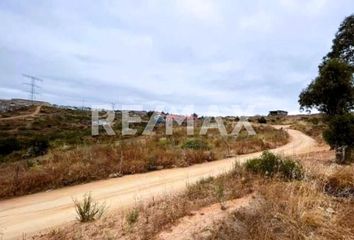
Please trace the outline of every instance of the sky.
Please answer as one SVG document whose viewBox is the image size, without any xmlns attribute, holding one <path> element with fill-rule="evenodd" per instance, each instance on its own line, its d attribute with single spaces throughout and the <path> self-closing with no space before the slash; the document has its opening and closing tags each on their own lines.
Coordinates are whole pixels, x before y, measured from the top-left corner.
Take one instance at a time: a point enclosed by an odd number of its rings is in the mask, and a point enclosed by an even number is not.
<svg viewBox="0 0 354 240">
<path fill-rule="evenodd" d="M 61 105 L 87 106 L 110 105 L 114 102 L 117 109 L 127 105 L 142 105 L 144 109 L 154 109 L 177 113 L 195 112 L 199 114 L 242 115 L 267 114 L 269 110 L 282 109 L 294 114 L 299 113 L 298 95 L 317 74 L 319 64 L 330 48 L 335 34 L 343 19 L 354 12 L 354 0 L 251 0 L 247 1 L 225 0 L 138 0 L 117 1 L 109 0 L 98 1 L 92 0 L 59 1 L 41 0 L 24 1 L 16 0 L 0 0 L 0 98 L 29 98 L 27 80 L 22 73 L 33 75 L 43 79 L 39 84 L 37 99 Z"/>
</svg>

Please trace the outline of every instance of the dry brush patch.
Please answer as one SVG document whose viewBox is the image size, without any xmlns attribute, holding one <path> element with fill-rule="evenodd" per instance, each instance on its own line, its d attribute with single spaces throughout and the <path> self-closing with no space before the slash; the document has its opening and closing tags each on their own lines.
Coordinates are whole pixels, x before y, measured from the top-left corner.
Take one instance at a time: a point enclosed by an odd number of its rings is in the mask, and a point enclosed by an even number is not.
<svg viewBox="0 0 354 240">
<path fill-rule="evenodd" d="M 334 151 L 328 151 L 321 150 L 310 154 L 302 155 L 297 156 L 300 161 L 305 168 L 307 173 L 306 174 L 308 179 L 316 181 L 319 185 L 326 193 L 338 197 L 354 198 L 354 165 L 339 165 L 335 163 L 335 155 Z"/>
<path fill-rule="evenodd" d="M 75 208 L 77 215 L 77 219 L 81 222 L 88 222 L 96 220 L 102 217 L 106 209 L 106 207 L 105 203 L 100 204 L 93 199 L 91 193 L 88 193 L 83 196 L 82 200 L 74 199 L 73 200 L 75 207 Z"/>
<path fill-rule="evenodd" d="M 263 150 L 285 144 L 288 139 L 288 134 L 281 130 L 277 130 L 267 126 L 256 127 L 257 136 L 247 136 L 245 131 L 241 132 L 239 139 L 226 139 L 227 143 L 217 134 L 204 137 L 195 142 L 186 135 L 185 129 L 178 128 L 175 135 L 165 137 L 158 134 L 152 137 L 139 137 L 135 139 L 127 139 L 108 144 L 85 145 L 66 150 L 60 149 L 53 149 L 45 156 L 14 162 L 0 164 L 0 198 L 5 198 L 22 195 L 55 188 L 107 178 L 112 175 L 117 176 L 145 172 L 164 168 L 183 167 L 224 158 L 228 148 L 235 153 L 247 153 Z"/>
<path fill-rule="evenodd" d="M 350 215 L 346 212 L 353 213 L 353 202 L 348 201 L 340 202 L 333 199 L 319 190 L 316 184 L 301 181 L 288 183 L 280 182 L 273 182 L 259 190 L 264 198 L 262 206 L 254 212 L 244 211 L 238 211 L 231 215 L 223 222 L 217 224 L 218 228 L 214 235 L 215 239 L 234 239 L 234 237 L 241 235 L 247 237 L 243 239 L 346 239 L 352 239 L 354 235 L 353 215 Z M 241 226 L 241 228 L 235 228 L 234 224 Z"/>
<path fill-rule="evenodd" d="M 262 200 L 257 208 L 247 209 L 240 209 L 229 214 L 224 218 L 214 222 L 208 229 L 208 235 L 193 235 L 195 239 L 234 239 L 238 236 L 246 239 L 354 239 L 354 200 L 347 196 L 337 196 L 327 193 L 323 184 L 332 181 L 333 177 L 341 179 L 339 186 L 352 186 L 353 182 L 353 166 L 339 167 L 325 175 L 314 175 L 308 170 L 303 180 L 285 181 L 277 176 L 270 177 L 252 173 L 241 166 L 236 165 L 233 172 L 215 178 L 211 177 L 200 180 L 197 184 L 190 185 L 183 194 L 166 196 L 165 198 L 137 204 L 133 209 L 111 214 L 104 219 L 87 224 L 77 224 L 39 236 L 38 239 L 65 239 L 79 237 L 83 239 L 151 239 L 155 237 L 162 231 L 167 231 L 173 226 L 179 223 L 183 217 L 190 215 L 202 208 L 217 203 L 221 205 L 220 196 L 226 201 L 242 197 L 254 192 L 261 196 Z M 223 190 L 220 195 L 220 185 Z"/>
<path fill-rule="evenodd" d="M 159 232 L 172 226 L 177 223 L 184 216 L 191 214 L 201 208 L 216 203 L 220 204 L 220 200 L 216 186 L 223 186 L 223 200 L 227 201 L 231 199 L 240 198 L 253 192 L 253 184 L 250 182 L 264 181 L 263 179 L 253 177 L 246 172 L 242 173 L 235 171 L 235 172 L 221 176 L 217 178 L 211 178 L 203 179 L 196 184 L 187 186 L 187 190 L 183 193 L 175 195 L 172 194 L 160 199 L 153 199 L 144 203 L 137 202 L 135 207 L 121 211 L 112 212 L 102 219 L 86 224 L 75 223 L 64 228 L 54 230 L 44 234 L 40 234 L 34 237 L 34 239 L 71 239 L 75 238 L 86 239 L 153 239 Z"/>
<path fill-rule="evenodd" d="M 306 172 L 304 180 L 287 182 L 279 181 L 281 179 L 273 179 L 265 184 L 259 185 L 257 191 L 262 195 L 264 200 L 259 208 L 254 211 L 250 211 L 245 209 L 229 215 L 229 217 L 210 226 L 212 234 L 210 239 L 233 239 L 237 236 L 242 236 L 242 239 L 354 239 L 354 197 L 353 193 L 354 179 L 354 165 L 342 166 L 333 163 L 333 153 L 322 151 L 305 157 L 306 160 L 301 159 L 304 164 Z"/>
<path fill-rule="evenodd" d="M 352 166 L 345 166 L 335 171 L 326 178 L 324 179 L 323 184 L 325 191 L 329 194 L 338 197 L 344 197 L 353 198 L 354 200 L 354 167 Z"/>
<path fill-rule="evenodd" d="M 303 121 L 297 121 L 291 124 L 291 128 L 297 130 L 298 130 L 314 138 L 317 142 L 321 144 L 325 144 L 325 142 L 322 135 L 323 132 L 326 128 L 326 124 L 324 123 L 322 118 L 318 119 L 319 118 L 310 118 Z"/>
<path fill-rule="evenodd" d="M 4 118 L 17 116 L 22 115 L 30 114 L 34 112 L 36 108 L 36 106 L 24 106 L 22 107 L 12 111 L 2 112 L 0 114 L 0 118 Z"/>
</svg>

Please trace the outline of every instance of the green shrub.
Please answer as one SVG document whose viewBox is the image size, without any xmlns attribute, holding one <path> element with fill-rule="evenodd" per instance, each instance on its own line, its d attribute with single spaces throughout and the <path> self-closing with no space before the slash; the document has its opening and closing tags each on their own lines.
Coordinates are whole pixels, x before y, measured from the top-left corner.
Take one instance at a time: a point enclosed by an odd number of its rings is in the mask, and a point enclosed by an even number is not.
<svg viewBox="0 0 354 240">
<path fill-rule="evenodd" d="M 314 125 L 318 125 L 320 121 L 320 119 L 318 118 L 309 118 L 307 121 L 312 123 Z"/>
<path fill-rule="evenodd" d="M 32 141 L 31 140 L 30 146 L 28 151 L 28 155 L 29 157 L 33 157 L 43 155 L 47 153 L 48 151 L 49 146 L 49 142 L 47 139 L 43 139 L 39 138 Z"/>
<path fill-rule="evenodd" d="M 303 170 L 300 164 L 290 159 L 286 159 L 282 161 L 280 165 L 279 171 L 284 178 L 289 179 L 302 179 L 304 175 Z"/>
<path fill-rule="evenodd" d="M 209 147 L 207 143 L 199 139 L 191 139 L 187 140 L 184 144 L 183 142 L 182 148 L 185 149 L 191 149 L 198 150 L 202 149 L 206 150 L 210 148 Z"/>
<path fill-rule="evenodd" d="M 346 114 L 333 116 L 328 118 L 328 125 L 327 129 L 323 132 L 323 136 L 325 140 L 332 148 L 336 149 L 336 163 L 349 163 L 354 161 L 354 157 L 352 153 L 354 148 L 354 115 L 350 113 Z"/>
<path fill-rule="evenodd" d="M 196 184 L 199 184 L 197 183 L 202 184 L 206 184 L 211 183 L 214 179 L 214 177 L 210 176 L 209 177 L 205 177 L 199 180 Z"/>
<path fill-rule="evenodd" d="M 246 169 L 251 171 L 257 173 L 264 175 L 272 176 L 276 173 L 277 173 L 279 168 L 279 164 L 281 160 L 279 156 L 273 154 L 273 153 L 266 151 L 264 151 L 261 157 L 248 160 L 245 164 Z"/>
<path fill-rule="evenodd" d="M 0 140 L 0 155 L 6 155 L 18 150 L 22 149 L 21 148 L 19 141 L 15 138 L 5 138 Z"/>
<path fill-rule="evenodd" d="M 225 188 L 223 183 L 218 183 L 220 184 L 216 184 L 215 187 L 214 192 L 215 190 L 215 196 L 220 205 L 221 209 L 224 210 L 226 209 L 224 204 L 225 202 Z"/>
<path fill-rule="evenodd" d="M 126 221 L 127 221 L 129 225 L 132 225 L 137 222 L 137 221 L 139 217 L 139 212 L 137 208 L 135 208 L 130 211 L 129 212 L 126 217 Z"/>
<path fill-rule="evenodd" d="M 257 119 L 258 123 L 264 124 L 268 122 L 267 121 L 266 118 L 262 116 L 263 117 L 261 117 Z"/>
<path fill-rule="evenodd" d="M 323 136 L 326 141 L 331 147 L 346 146 L 354 147 L 354 117 L 351 113 L 347 113 L 349 114 L 338 115 L 331 117 L 328 118 L 328 128 L 324 131 Z"/>
<path fill-rule="evenodd" d="M 301 179 L 303 176 L 303 171 L 301 165 L 291 159 L 287 159 L 283 160 L 280 155 L 276 155 L 268 151 L 264 151 L 260 158 L 256 158 L 248 160 L 245 164 L 246 170 L 259 174 L 268 176 L 272 177 L 276 175 L 289 180 L 294 179 Z"/>
<path fill-rule="evenodd" d="M 106 208 L 105 204 L 99 204 L 93 200 L 91 194 L 85 194 L 82 201 L 79 201 L 75 199 L 73 201 L 75 205 L 75 209 L 78 216 L 77 219 L 81 222 L 87 222 L 95 220 L 100 218 L 103 214 L 106 209 Z"/>
</svg>

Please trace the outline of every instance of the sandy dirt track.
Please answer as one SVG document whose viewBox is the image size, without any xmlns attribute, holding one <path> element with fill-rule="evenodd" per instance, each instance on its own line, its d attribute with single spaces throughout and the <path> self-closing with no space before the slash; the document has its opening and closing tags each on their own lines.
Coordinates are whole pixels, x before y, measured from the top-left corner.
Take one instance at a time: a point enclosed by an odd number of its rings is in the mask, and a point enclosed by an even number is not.
<svg viewBox="0 0 354 240">
<path fill-rule="evenodd" d="M 91 192 L 94 198 L 100 201 L 105 201 L 108 206 L 112 209 L 122 208 L 130 206 L 136 203 L 136 201 L 144 200 L 170 193 L 183 190 L 188 183 L 194 183 L 203 177 L 214 176 L 227 172 L 233 167 L 235 161 L 244 162 L 248 159 L 254 157 L 258 156 L 262 153 L 253 153 L 207 163 L 199 164 L 184 168 L 169 169 L 146 173 L 142 174 L 130 175 L 119 178 L 104 180 L 55 190 L 48 192 L 44 192 L 2 201 L 0 201 L 0 238 L 7 239 L 21 239 L 24 233 L 28 236 L 34 233 L 75 220 L 75 213 L 73 205 L 72 198 L 81 198 L 84 193 Z M 317 143 L 310 137 L 296 130 L 288 129 L 290 137 L 289 143 L 271 151 L 280 154 L 291 155 L 311 152 L 316 147 Z"/>
<path fill-rule="evenodd" d="M 34 117 L 39 114 L 42 106 L 40 105 L 38 106 L 37 106 L 34 112 L 30 114 L 26 114 L 17 116 L 2 118 L 0 118 L 0 121 L 10 120 L 21 119 L 30 117 Z"/>
<path fill-rule="evenodd" d="M 225 208 L 221 210 L 220 203 L 213 204 L 209 206 L 202 208 L 197 211 L 194 211 L 190 214 L 179 219 L 177 225 L 172 226 L 170 229 L 161 232 L 156 236 L 156 240 L 183 240 L 206 239 L 212 239 L 212 228 L 217 229 L 218 224 L 223 220 L 237 211 L 242 209 L 250 212 L 250 209 L 254 210 L 258 208 L 263 199 L 253 193 L 240 198 L 228 201 L 223 203 Z M 248 237 L 238 235 L 236 239 L 245 239 Z M 238 227 L 241 229 L 241 226 Z"/>
</svg>

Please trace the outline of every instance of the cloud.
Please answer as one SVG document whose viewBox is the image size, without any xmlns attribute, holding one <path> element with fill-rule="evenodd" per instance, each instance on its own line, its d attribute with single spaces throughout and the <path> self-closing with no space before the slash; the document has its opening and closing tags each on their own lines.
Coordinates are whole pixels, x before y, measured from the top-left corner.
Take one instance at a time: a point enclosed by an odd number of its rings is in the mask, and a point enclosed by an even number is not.
<svg viewBox="0 0 354 240">
<path fill-rule="evenodd" d="M 180 0 L 175 2 L 180 13 L 180 14 L 189 16 L 195 19 L 211 24 L 220 24 L 222 20 L 222 18 L 218 11 L 218 6 L 216 5 L 216 1 L 208 0 Z"/>
<path fill-rule="evenodd" d="M 271 14 L 273 13 L 267 13 L 262 10 L 258 10 L 260 11 L 247 15 L 241 17 L 238 24 L 241 29 L 242 30 L 253 31 L 270 32 L 275 24 L 276 24 L 274 17 L 275 16 Z"/>
<path fill-rule="evenodd" d="M 144 104 L 152 108 L 154 104 L 164 104 L 173 108 L 182 109 L 186 105 L 194 104 L 196 113 L 207 113 L 209 105 L 218 105 L 223 113 L 231 115 L 243 111 L 248 114 L 266 114 L 268 110 L 281 108 L 298 113 L 297 97 L 300 91 L 316 76 L 318 64 L 330 48 L 332 39 L 343 17 L 352 13 L 353 2 L 349 0 L 337 2 L 320 0 L 300 1 L 268 1 L 192 0 L 170 1 L 155 0 L 120 1 L 106 0 L 102 2 L 81 0 L 73 1 L 39 1 L 30 2 L 11 0 L 0 1 L 0 84 L 0 97 L 5 98 L 28 96 L 21 73 L 31 74 L 44 78 L 39 99 L 59 104 L 82 105 L 83 98 L 87 104 L 109 104 L 113 102 L 128 104 Z M 237 106 L 236 111 L 231 106 Z"/>
<path fill-rule="evenodd" d="M 281 0 L 280 3 L 289 10 L 293 11 L 297 11 L 301 13 L 307 13 L 305 14 L 311 15 L 318 14 L 326 10 L 329 10 L 328 5 L 329 0 Z"/>
</svg>

